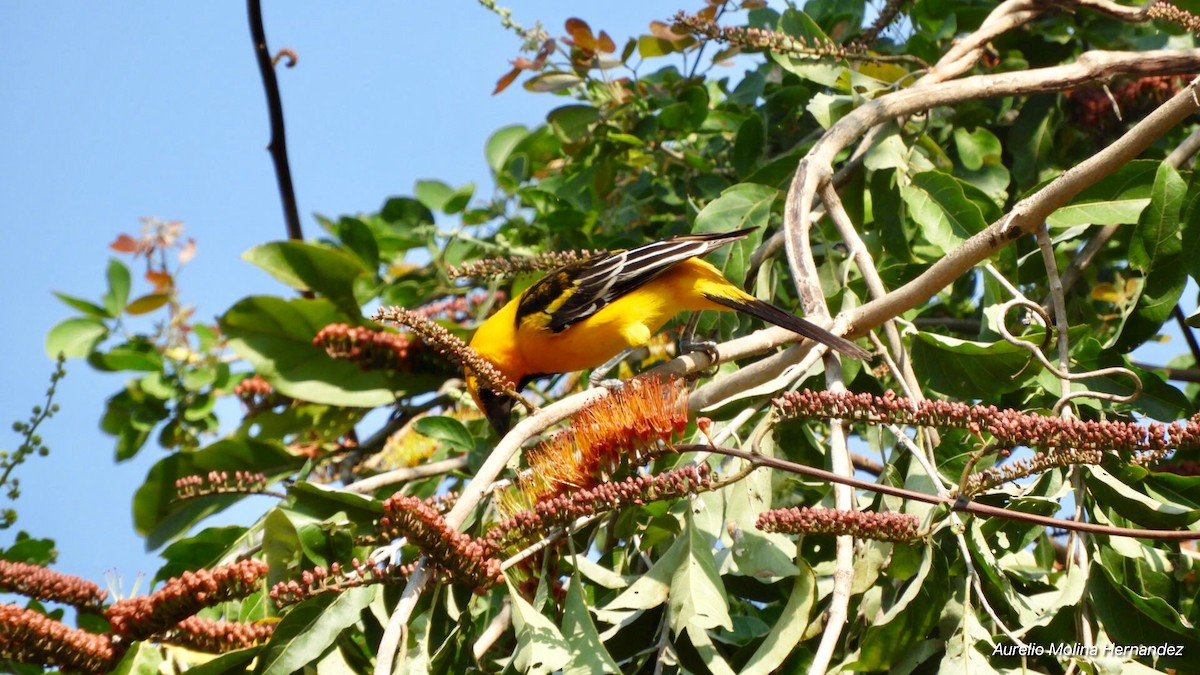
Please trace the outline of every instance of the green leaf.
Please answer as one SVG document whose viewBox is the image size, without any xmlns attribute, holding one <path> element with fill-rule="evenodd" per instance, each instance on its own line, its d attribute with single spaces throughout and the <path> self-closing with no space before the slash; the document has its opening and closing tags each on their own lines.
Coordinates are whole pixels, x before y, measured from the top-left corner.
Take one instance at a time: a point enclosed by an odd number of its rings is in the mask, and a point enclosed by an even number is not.
<svg viewBox="0 0 1200 675">
<path fill-rule="evenodd" d="M 393 403 L 403 392 L 401 381 L 416 390 L 431 379 L 414 376 L 404 378 L 379 371 L 362 371 L 355 363 L 331 358 L 311 341 L 322 327 L 335 323 L 358 323 L 325 300 L 294 299 L 289 301 L 269 296 L 252 296 L 239 301 L 220 318 L 220 326 L 234 352 L 251 363 L 257 373 L 283 394 L 292 398 L 330 405 L 372 407 Z"/>
<path fill-rule="evenodd" d="M 922 331 L 913 342 L 913 364 L 923 385 L 957 400 L 962 399 L 993 398 L 1001 394 L 1019 389 L 1032 373 L 1022 372 L 1030 358 L 1028 352 L 1015 345 L 1002 341 L 990 343 L 966 340 Z"/>
<path fill-rule="evenodd" d="M 1183 672 L 1193 667 L 1195 654 L 1200 653 L 1200 644 L 1195 627 L 1185 620 L 1175 608 L 1161 598 L 1141 595 L 1114 576 L 1113 570 L 1096 558 L 1089 572 L 1088 593 L 1097 615 L 1115 644 L 1128 645 L 1170 645 L 1180 647 L 1180 654 L 1176 656 L 1165 655 L 1157 660 L 1156 665 L 1160 669 L 1175 668 Z"/>
<path fill-rule="evenodd" d="M 1184 243 L 1183 257 L 1189 273 L 1194 280 L 1200 280 L 1200 171 L 1193 170 L 1182 210 L 1180 221 L 1182 225 L 1182 239 Z"/>
<path fill-rule="evenodd" d="M 643 610 L 655 608 L 668 600 L 670 589 L 670 583 L 676 570 L 684 564 L 688 555 L 688 537 L 680 533 L 665 554 L 656 561 L 646 573 L 639 577 L 620 594 L 604 607 L 604 612 L 619 612 L 623 610 Z"/>
<path fill-rule="evenodd" d="M 1186 507 L 1171 503 L 1164 503 L 1139 491 L 1100 466 L 1087 466 L 1084 476 L 1089 489 L 1096 498 L 1097 502 L 1136 523 L 1151 528 L 1171 529 L 1185 527 L 1200 519 L 1200 509 Z"/>
<path fill-rule="evenodd" d="M 731 159 L 734 169 L 739 177 L 746 177 L 758 168 L 766 143 L 766 131 L 762 117 L 756 112 L 752 112 L 739 127 L 736 135 Z"/>
<path fill-rule="evenodd" d="M 130 302 L 125 308 L 127 313 L 134 316 L 138 316 L 150 313 L 166 305 L 170 300 L 170 295 L 166 293 L 151 293 L 139 297 Z"/>
<path fill-rule="evenodd" d="M 164 662 L 160 649 L 156 646 L 147 641 L 140 641 L 133 644 L 129 651 L 122 657 L 117 667 L 111 671 L 113 675 L 158 675 Z"/>
<path fill-rule="evenodd" d="M 771 581 L 800 573 L 792 559 L 780 547 L 779 542 L 764 533 L 745 528 L 736 542 L 733 552 L 734 559 L 739 573 L 756 578 L 761 581 Z"/>
<path fill-rule="evenodd" d="M 665 40 L 652 35 L 640 35 L 637 41 L 637 48 L 639 56 L 644 59 L 666 55 L 677 51 L 682 47 L 682 43 Z"/>
<path fill-rule="evenodd" d="M 1136 160 L 1123 166 L 1115 172 L 1085 189 L 1047 218 L 1047 226 L 1054 228 L 1065 228 L 1082 225 L 1132 224 L 1138 222 L 1140 215 L 1149 203 L 1160 161 Z"/>
<path fill-rule="evenodd" d="M 100 319 L 109 317 L 110 316 L 106 309 L 94 303 L 72 296 L 71 296 L 56 291 L 52 294 L 69 306 L 83 313 L 89 317 Z"/>
<path fill-rule="evenodd" d="M 563 611 L 562 624 L 562 635 L 570 651 L 570 659 L 563 669 L 564 675 L 601 675 L 605 673 L 619 673 L 620 668 L 606 649 L 592 620 L 588 609 L 589 604 L 584 596 L 582 579 L 576 574 L 572 576 Z"/>
<path fill-rule="evenodd" d="M 115 259 L 110 259 L 106 274 L 108 285 L 107 291 L 103 297 L 103 303 L 108 316 L 115 318 L 121 315 L 127 304 L 131 286 L 131 276 L 127 266 Z"/>
<path fill-rule="evenodd" d="M 588 105 L 570 105 L 554 109 L 547 116 L 547 121 L 551 129 L 566 144 L 580 144 L 588 138 L 592 128 L 600 120 L 600 112 L 595 107 Z"/>
<path fill-rule="evenodd" d="M 370 270 L 377 270 L 380 263 L 380 255 L 379 244 L 373 231 L 365 222 L 357 218 L 342 218 L 333 227 L 334 233 L 347 249 L 358 257 L 365 269 Z"/>
<path fill-rule="evenodd" d="M 794 563 L 799 567 L 799 571 L 791 587 L 785 607 L 769 633 L 750 658 L 742 668 L 743 673 L 762 673 L 775 672 L 784 661 L 794 650 L 807 630 L 811 613 L 817 600 L 816 581 L 813 571 L 802 558 L 797 557 Z"/>
<path fill-rule="evenodd" d="M 1012 173 L 1018 185 L 1022 188 L 1030 187 L 1039 182 L 1040 172 L 1051 163 L 1047 160 L 1053 149 L 1053 129 L 1051 125 L 1051 114 L 1054 108 L 1055 95 L 1035 95 L 1028 99 L 1010 128 L 1008 134 L 1008 147 L 1012 158 Z"/>
<path fill-rule="evenodd" d="M 542 614 L 522 596 L 521 592 L 506 578 L 513 610 L 513 621 L 518 642 L 513 664 L 519 672 L 547 673 L 561 669 L 571 661 L 571 648 L 553 622 Z"/>
<path fill-rule="evenodd" d="M 928 171 L 911 176 L 911 185 L 901 186 L 900 193 L 913 219 L 919 226 L 926 239 L 944 253 L 949 253 L 971 236 L 985 229 L 987 224 L 978 205 L 968 198 L 963 184 L 955 177 L 939 171 Z"/>
<path fill-rule="evenodd" d="M 225 439 L 198 451 L 172 454 L 158 461 L 151 469 L 141 487 L 136 491 L 133 501 L 134 528 L 147 539 L 147 547 L 151 550 L 182 534 L 201 519 L 243 499 L 246 495 L 220 494 L 179 501 L 176 481 L 185 477 L 206 475 L 212 471 L 225 471 L 231 475 L 237 471 L 261 472 L 272 478 L 292 473 L 303 464 L 303 458 L 294 455 L 279 443 L 271 443 L 250 439 Z"/>
<path fill-rule="evenodd" d="M 226 552 L 248 531 L 246 527 L 234 526 L 206 528 L 193 536 L 175 541 L 162 550 L 160 555 L 165 562 L 155 575 L 153 583 L 176 577 L 185 572 L 208 568 L 218 564 Z"/>
<path fill-rule="evenodd" d="M 927 545 L 916 575 L 909 579 L 894 601 L 873 616 L 862 637 L 856 659 L 850 658 L 843 668 L 868 671 L 886 671 L 907 652 L 921 642 L 937 623 L 939 614 L 950 595 L 952 586 L 946 583 L 948 573 L 942 566 L 944 561 L 931 546 Z M 931 577 L 934 566 L 941 568 Z"/>
<path fill-rule="evenodd" d="M 447 202 L 453 197 L 454 191 L 448 184 L 438 180 L 416 180 L 414 188 L 414 194 L 419 201 L 432 211 L 441 211 Z"/>
<path fill-rule="evenodd" d="M 475 445 L 474 438 L 462 423 L 457 419 L 446 416 L 428 416 L 415 420 L 414 429 L 419 433 L 432 439 L 440 441 L 458 450 L 466 452 L 474 449 Z"/>
<path fill-rule="evenodd" d="M 296 241 L 283 241 L 264 244 L 253 248 L 243 254 L 243 258 L 266 271 L 278 280 L 297 290 L 315 292 L 329 299 L 347 312 L 356 311 L 359 305 L 354 295 L 355 280 L 369 272 L 359 260 L 344 251 L 312 243 Z"/>
<path fill-rule="evenodd" d="M 693 521 L 689 509 L 686 529 L 679 539 L 686 540 L 686 550 L 681 564 L 677 566 L 672 575 L 669 593 L 669 609 L 672 627 L 677 633 L 689 628 L 712 629 L 720 626 L 732 631 L 733 626 L 728 611 L 728 601 L 707 539 Z"/>
<path fill-rule="evenodd" d="M 584 82 L 583 78 L 572 73 L 562 72 L 545 72 L 527 80 L 524 84 L 525 89 L 532 92 L 556 92 L 571 88 Z"/>
<path fill-rule="evenodd" d="M 1183 245 L 1180 233 L 1180 216 L 1187 190 L 1186 184 L 1174 168 L 1163 161 L 1157 171 L 1149 205 L 1142 213 L 1132 237 L 1128 251 L 1128 260 L 1131 268 L 1144 274 L 1144 281 L 1131 314 L 1126 319 L 1115 345 L 1118 351 L 1128 352 L 1154 336 L 1169 317 L 1182 294 L 1187 280 L 1186 266 L 1181 257 Z"/>
<path fill-rule="evenodd" d="M 248 668 L 264 648 L 263 644 L 222 654 L 202 664 L 190 666 L 186 672 L 190 675 L 240 675 L 246 672 Z"/>
<path fill-rule="evenodd" d="M 265 675 L 289 675 L 300 671 L 307 665 L 317 660 L 334 642 L 343 631 L 359 622 L 363 611 L 374 598 L 378 587 L 355 587 L 336 593 L 325 594 L 300 604 L 283 617 L 262 654 L 256 672 Z"/>
<path fill-rule="evenodd" d="M 749 228 L 757 228 L 748 245 L 753 245 L 759 239 L 769 223 L 772 208 L 774 203 L 781 195 L 780 189 L 752 183 L 743 183 L 731 187 L 723 191 L 720 196 L 708 203 L 697 215 L 692 229 L 693 233 L 724 232 Z M 712 257 L 719 260 L 720 250 Z M 745 244 L 745 242 L 736 242 L 733 247 Z M 726 247 L 720 251 L 728 251 L 732 247 Z M 736 284 L 736 272 L 726 272 L 734 275 Z"/>
<path fill-rule="evenodd" d="M 1001 153 L 1002 149 L 999 139 L 991 132 L 985 128 L 979 128 L 972 132 L 967 132 L 962 126 L 954 129 L 953 137 L 957 151 L 963 167 L 972 171 L 979 170 L 986 164 L 998 164 L 1001 160 Z"/>
<path fill-rule="evenodd" d="M 521 125 L 511 125 L 499 129 L 490 136 L 485 147 L 486 161 L 494 174 L 500 174 L 514 148 L 529 135 L 529 130 Z"/>
<path fill-rule="evenodd" d="M 680 132 L 688 132 L 699 128 L 704 121 L 708 113 L 709 99 L 707 92 L 703 87 L 693 86 L 682 91 L 677 95 L 678 102 L 667 105 L 660 112 L 658 117 L 659 125 L 664 129 Z"/>
<path fill-rule="evenodd" d="M 47 355 L 56 359 L 61 352 L 68 358 L 75 358 L 87 356 L 102 341 L 108 336 L 109 331 L 105 324 L 98 319 L 82 317 L 75 317 L 64 320 L 53 327 L 47 334 L 45 346 Z"/>
<path fill-rule="evenodd" d="M 88 363 L 98 370 L 107 372 L 126 371 L 161 372 L 164 367 L 162 356 L 154 345 L 144 340 L 135 340 L 112 348 L 106 352 L 94 351 L 88 355 Z"/>
<path fill-rule="evenodd" d="M 873 215 L 884 251 L 901 262 L 916 262 L 911 246 L 912 229 L 906 217 L 907 212 L 900 195 L 900 189 L 895 183 L 897 171 L 875 171 L 871 176 L 869 188 Z"/>
</svg>

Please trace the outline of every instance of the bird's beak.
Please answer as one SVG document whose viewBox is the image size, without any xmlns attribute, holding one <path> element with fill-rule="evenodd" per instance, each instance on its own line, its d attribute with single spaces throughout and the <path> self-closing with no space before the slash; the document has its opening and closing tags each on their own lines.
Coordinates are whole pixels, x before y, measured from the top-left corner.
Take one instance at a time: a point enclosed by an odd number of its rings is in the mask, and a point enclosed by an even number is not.
<svg viewBox="0 0 1200 675">
<path fill-rule="evenodd" d="M 480 388 L 477 393 L 477 402 L 488 420 L 501 438 L 511 429 L 511 413 L 514 401 L 511 397 L 485 388 Z"/>
</svg>

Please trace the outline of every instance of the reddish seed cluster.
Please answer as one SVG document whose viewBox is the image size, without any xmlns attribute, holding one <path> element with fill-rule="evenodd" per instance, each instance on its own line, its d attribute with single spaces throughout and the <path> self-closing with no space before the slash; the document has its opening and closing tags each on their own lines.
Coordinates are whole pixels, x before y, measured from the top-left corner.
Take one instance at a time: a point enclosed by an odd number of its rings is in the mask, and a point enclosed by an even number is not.
<svg viewBox="0 0 1200 675">
<path fill-rule="evenodd" d="M 474 538 L 450 526 L 433 503 L 415 497 L 395 495 L 384 502 L 384 516 L 380 519 L 378 529 L 383 536 L 390 539 L 405 537 L 441 568 L 454 581 L 479 589 L 485 588 L 501 579 L 500 560 L 494 557 L 496 551 L 483 540 Z"/>
<path fill-rule="evenodd" d="M 484 539 L 488 542 L 487 549 L 499 551 L 522 545 L 532 538 L 544 536 L 551 528 L 571 523 L 578 519 L 634 505 L 641 505 L 655 501 L 671 499 L 707 491 L 712 485 L 711 471 L 706 464 L 670 470 L 657 475 L 637 475 L 615 482 L 602 483 L 591 488 L 568 492 L 537 502 L 532 509 L 516 513 L 490 528 Z"/>
<path fill-rule="evenodd" d="M 177 645 L 205 653 L 222 653 L 256 645 L 266 641 L 272 634 L 276 624 L 270 623 L 256 623 L 234 622 L 220 620 L 215 621 L 193 616 L 180 621 L 173 629 L 155 637 L 156 641 Z"/>
<path fill-rule="evenodd" d="M 270 384 L 258 374 L 254 374 L 238 382 L 234 389 L 234 395 L 244 400 L 256 398 L 263 398 L 270 395 L 273 390 Z"/>
<path fill-rule="evenodd" d="M 242 494 L 256 494 L 265 492 L 268 480 L 264 473 L 238 470 L 234 472 L 232 478 L 228 471 L 210 471 L 206 476 L 194 475 L 185 476 L 175 480 L 175 486 L 177 493 L 177 499 L 189 499 L 208 495 L 233 493 Z"/>
<path fill-rule="evenodd" d="M 1123 124 L 1140 118 L 1175 94 L 1193 76 L 1148 76 L 1124 82 L 1108 89 L 1092 88 L 1075 90 L 1069 94 L 1068 99 L 1073 119 L 1083 128 L 1097 134 L 1105 134 L 1113 131 Z"/>
<path fill-rule="evenodd" d="M 918 520 L 915 516 L 893 512 L 845 511 L 835 509 L 802 507 L 770 510 L 761 514 L 756 523 L 757 528 L 764 531 L 797 534 L 851 535 L 858 538 L 886 541 L 910 541 L 918 537 Z"/>
<path fill-rule="evenodd" d="M 276 392 L 268 382 L 257 373 L 240 381 L 233 390 L 234 395 L 240 399 L 250 415 L 287 403 L 290 399 Z"/>
<path fill-rule="evenodd" d="M 1147 13 L 1149 17 L 1166 20 L 1195 33 L 1200 33 L 1200 17 L 1163 0 L 1157 0 L 1150 7 Z"/>
<path fill-rule="evenodd" d="M 509 514 L 526 509 L 547 498 L 567 492 L 599 485 L 624 462 L 630 465 L 643 464 L 663 449 L 660 444 L 670 444 L 672 437 L 687 427 L 687 390 L 680 380 L 645 377 L 632 380 L 619 390 L 581 410 L 572 420 L 569 428 L 543 444 L 529 454 L 529 469 L 519 476 L 513 489 L 500 500 L 501 510 Z"/>
<path fill-rule="evenodd" d="M 143 639 L 171 629 L 180 621 L 205 608 L 224 601 L 244 597 L 255 591 L 259 581 L 267 572 L 267 563 L 255 560 L 245 560 L 227 566 L 185 573 L 179 577 L 168 580 L 161 589 L 150 595 L 118 601 L 104 611 L 115 634 L 130 639 Z"/>
<path fill-rule="evenodd" d="M 328 325 L 321 329 L 313 339 L 315 345 L 324 349 L 332 358 L 354 361 L 364 370 L 391 369 L 407 370 L 410 365 L 410 358 L 415 347 L 410 336 L 361 326 L 352 326 L 342 323 Z"/>
<path fill-rule="evenodd" d="M 297 603 L 314 596 L 328 592 L 339 593 L 349 588 L 380 583 L 394 583 L 407 578 L 415 568 L 416 562 L 399 565 L 387 565 L 373 566 L 365 564 L 355 558 L 348 569 L 335 561 L 330 567 L 318 566 L 310 570 L 303 572 L 300 579 L 277 583 L 270 591 L 270 596 L 277 606 Z"/>
<path fill-rule="evenodd" d="M 373 318 L 377 321 L 406 327 L 419 338 L 418 344 L 422 344 L 430 349 L 444 360 L 460 365 L 474 374 L 482 385 L 500 392 L 515 392 L 515 385 L 488 361 L 479 356 L 460 339 L 445 328 L 421 316 L 420 312 L 399 307 L 389 307 L 378 310 Z"/>
<path fill-rule="evenodd" d="M 416 315 L 429 320 L 445 318 L 461 323 L 470 319 L 480 305 L 490 301 L 496 309 L 501 306 L 507 301 L 507 293 L 499 290 L 493 293 L 478 291 L 464 296 L 458 296 L 426 304 L 411 311 Z"/>
<path fill-rule="evenodd" d="M 748 49 L 759 49 L 782 54 L 794 54 L 815 57 L 845 58 L 850 52 L 846 47 L 827 41 L 811 42 L 802 37 L 795 37 L 785 34 L 754 27 L 736 26 L 721 26 L 702 15 L 690 15 L 680 11 L 673 18 L 674 28 L 701 38 L 722 42 Z"/>
<path fill-rule="evenodd" d="M 978 435 L 989 434 L 998 446 L 1112 451 L 1130 455 L 1153 453 L 1160 455 L 1172 449 L 1200 449 L 1200 414 L 1185 423 L 1174 422 L 1168 425 L 1153 422 L 1145 426 L 1129 422 L 1089 421 L 1051 417 L 995 407 L 940 401 L 915 402 L 888 392 L 883 395 L 803 391 L 787 393 L 774 401 L 781 419 L 805 417 L 826 419 L 839 418 L 873 424 L 888 423 L 945 428 L 962 428 Z"/>
<path fill-rule="evenodd" d="M 1095 449 L 1079 449 L 1067 448 L 1060 451 L 1048 452 L 1040 452 L 1031 457 L 1012 461 L 1000 466 L 990 468 L 969 476 L 964 486 L 965 495 L 973 495 L 1001 484 L 1052 468 L 1083 464 L 1097 465 L 1101 463 L 1104 453 Z"/>
<path fill-rule="evenodd" d="M 59 668 L 66 670 L 87 673 L 110 673 L 124 650 L 114 646 L 111 636 L 94 634 L 71 628 L 38 612 L 8 604 L 0 604 L 0 657 L 18 662 Z"/>
<path fill-rule="evenodd" d="M 458 266 L 447 267 L 447 275 L 452 279 L 468 277 L 479 279 L 511 277 L 522 273 L 538 271 L 548 271 L 576 261 L 584 259 L 600 252 L 585 250 L 581 251 L 571 251 L 551 252 L 532 256 L 512 258 L 494 258 L 468 262 Z"/>
<path fill-rule="evenodd" d="M 899 15 L 905 0 L 887 0 L 870 26 L 863 30 L 862 34 L 854 41 L 856 45 L 872 45 L 883 30 L 894 22 Z"/>
<path fill-rule="evenodd" d="M 98 609 L 107 597 L 107 592 L 100 589 L 96 584 L 78 577 L 50 570 L 44 567 L 25 563 L 0 560 L 0 592 L 9 592 L 16 593 L 32 598 L 59 602 L 79 608 Z"/>
</svg>

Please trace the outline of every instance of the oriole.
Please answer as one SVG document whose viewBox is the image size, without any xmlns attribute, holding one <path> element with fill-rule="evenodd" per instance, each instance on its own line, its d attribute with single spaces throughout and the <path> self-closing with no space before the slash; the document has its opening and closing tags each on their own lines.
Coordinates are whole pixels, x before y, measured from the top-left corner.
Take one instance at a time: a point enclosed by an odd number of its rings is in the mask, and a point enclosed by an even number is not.
<svg viewBox="0 0 1200 675">
<path fill-rule="evenodd" d="M 726 280 L 716 267 L 697 258 L 749 235 L 754 228 L 731 232 L 684 235 L 630 249 L 605 252 L 556 268 L 505 305 L 478 328 L 469 346 L 521 388 L 540 376 L 595 368 L 629 347 L 643 346 L 671 318 L 683 310 L 739 311 L 805 336 L 853 358 L 866 359 L 870 354 L 857 345 L 803 319 L 748 294 Z M 510 426 L 513 399 L 482 386 L 468 369 L 466 387 L 495 429 L 503 436 Z"/>
</svg>

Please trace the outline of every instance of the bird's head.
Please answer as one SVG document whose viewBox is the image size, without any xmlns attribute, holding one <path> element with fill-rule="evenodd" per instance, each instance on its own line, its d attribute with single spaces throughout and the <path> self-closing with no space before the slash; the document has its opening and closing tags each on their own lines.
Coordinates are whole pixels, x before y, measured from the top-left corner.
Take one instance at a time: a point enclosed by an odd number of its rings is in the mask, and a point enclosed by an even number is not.
<svg viewBox="0 0 1200 675">
<path fill-rule="evenodd" d="M 474 400 L 477 406 L 500 436 L 503 437 L 511 427 L 511 415 L 514 399 L 510 396 L 502 392 L 498 392 L 480 383 L 475 373 L 468 369 L 465 376 L 466 388 Z"/>
</svg>

